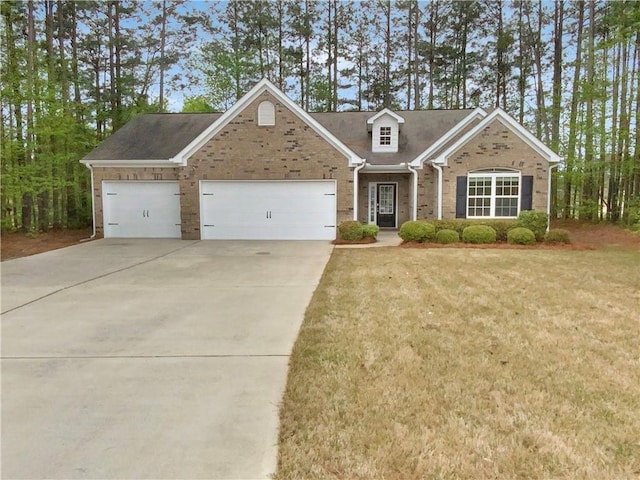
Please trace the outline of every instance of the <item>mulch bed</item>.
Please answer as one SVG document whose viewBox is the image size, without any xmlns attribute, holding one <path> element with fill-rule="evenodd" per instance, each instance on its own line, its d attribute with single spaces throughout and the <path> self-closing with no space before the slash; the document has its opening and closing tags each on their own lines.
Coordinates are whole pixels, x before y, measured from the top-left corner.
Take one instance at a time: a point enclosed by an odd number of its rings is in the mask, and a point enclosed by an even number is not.
<svg viewBox="0 0 640 480">
<path fill-rule="evenodd" d="M 92 229 L 82 229 L 80 230 L 52 230 L 47 232 L 35 234 L 11 233 L 2 233 L 0 240 L 1 261 L 37 254 L 65 247 L 79 243 L 82 240 L 88 239 L 91 235 Z"/>
</svg>

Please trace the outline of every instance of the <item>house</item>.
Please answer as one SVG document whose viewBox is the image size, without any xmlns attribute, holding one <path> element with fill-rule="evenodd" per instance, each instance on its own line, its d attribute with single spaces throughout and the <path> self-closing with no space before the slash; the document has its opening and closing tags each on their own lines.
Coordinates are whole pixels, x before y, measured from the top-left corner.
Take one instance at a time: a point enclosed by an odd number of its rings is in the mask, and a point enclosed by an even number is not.
<svg viewBox="0 0 640 480">
<path fill-rule="evenodd" d="M 337 223 L 352 219 L 386 228 L 397 228 L 406 220 L 426 218 L 513 218 L 526 209 L 549 211 L 550 171 L 561 158 L 501 109 L 406 111 L 307 113 L 266 79 L 261 81 L 224 114 L 148 114 L 137 116 L 80 161 L 91 170 L 95 235 L 107 237 L 166 237 L 192 239 L 335 239 Z"/>
</svg>

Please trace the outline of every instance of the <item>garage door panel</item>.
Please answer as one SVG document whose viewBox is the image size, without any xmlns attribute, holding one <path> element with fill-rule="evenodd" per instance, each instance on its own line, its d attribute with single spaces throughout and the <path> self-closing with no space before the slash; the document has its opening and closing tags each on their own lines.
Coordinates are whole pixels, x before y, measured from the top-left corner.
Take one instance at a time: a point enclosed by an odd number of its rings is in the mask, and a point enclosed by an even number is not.
<svg viewBox="0 0 640 480">
<path fill-rule="evenodd" d="M 181 238 L 179 184 L 175 182 L 112 182 L 104 181 L 103 189 L 104 236 L 116 238 Z"/>
<path fill-rule="evenodd" d="M 201 181 L 201 218 L 203 239 L 335 239 L 336 198 L 334 181 L 257 181 L 253 182 L 219 181 Z"/>
</svg>

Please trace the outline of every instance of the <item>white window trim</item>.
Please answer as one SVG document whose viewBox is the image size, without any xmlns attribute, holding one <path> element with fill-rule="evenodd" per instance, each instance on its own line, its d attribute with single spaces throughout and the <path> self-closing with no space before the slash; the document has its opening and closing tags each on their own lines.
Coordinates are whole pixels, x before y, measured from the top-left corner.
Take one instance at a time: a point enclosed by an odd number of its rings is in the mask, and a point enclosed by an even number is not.
<svg viewBox="0 0 640 480">
<path fill-rule="evenodd" d="M 258 109 L 258 126 L 275 126 L 275 106 L 272 102 L 268 101 L 264 101 L 259 104 Z"/>
<path fill-rule="evenodd" d="M 466 218 L 471 219 L 512 219 L 517 218 L 521 208 L 522 182 L 522 176 L 520 171 L 503 170 L 505 171 L 483 171 L 469 172 L 467 176 L 467 186 L 466 203 L 465 207 L 466 211 Z M 510 177 L 518 179 L 517 212 L 515 216 L 496 216 L 496 201 L 497 197 L 496 192 L 496 177 Z M 491 178 L 490 209 L 490 216 L 475 216 L 469 214 L 469 200 L 472 196 L 469 194 L 470 188 L 470 182 L 472 178 Z M 516 196 L 503 196 L 498 197 L 501 198 L 516 198 Z M 473 198 L 481 198 L 486 196 L 473 196 Z"/>
<path fill-rule="evenodd" d="M 379 126 L 378 145 L 381 147 L 390 147 L 392 143 L 392 126 Z M 387 142 L 382 143 L 384 138 Z M 383 135 L 383 128 L 386 131 Z"/>
</svg>

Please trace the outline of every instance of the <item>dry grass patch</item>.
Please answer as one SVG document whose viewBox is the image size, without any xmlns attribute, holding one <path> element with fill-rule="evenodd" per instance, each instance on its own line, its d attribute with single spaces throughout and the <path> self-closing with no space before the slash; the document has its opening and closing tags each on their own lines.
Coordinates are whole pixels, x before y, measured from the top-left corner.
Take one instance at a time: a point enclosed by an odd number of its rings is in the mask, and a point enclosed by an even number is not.
<svg viewBox="0 0 640 480">
<path fill-rule="evenodd" d="M 639 348 L 640 254 L 632 252 L 552 251 L 442 249 L 438 250 L 383 249 L 335 250 L 311 303 L 292 356 L 288 384 L 281 412 L 278 479 L 463 478 L 634 478 L 640 475 L 640 352 Z"/>
</svg>

